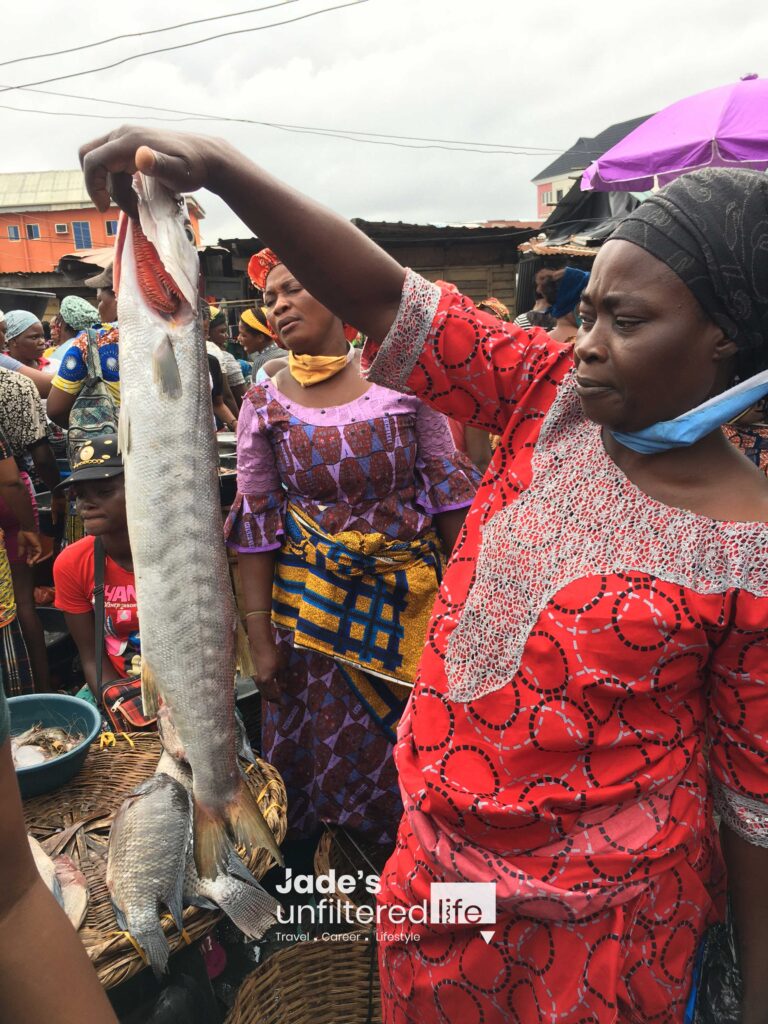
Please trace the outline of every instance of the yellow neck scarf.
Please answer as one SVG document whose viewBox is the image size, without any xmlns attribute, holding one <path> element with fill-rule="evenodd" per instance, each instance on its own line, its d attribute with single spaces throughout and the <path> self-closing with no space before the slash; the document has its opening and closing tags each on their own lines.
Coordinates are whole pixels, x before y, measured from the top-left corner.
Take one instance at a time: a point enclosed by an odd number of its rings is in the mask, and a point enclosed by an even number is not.
<svg viewBox="0 0 768 1024">
<path fill-rule="evenodd" d="M 289 352 L 289 371 L 296 381 L 303 387 L 308 387 L 328 380 L 340 372 L 353 360 L 355 352 L 350 345 L 347 353 L 340 356 L 325 356 L 299 355 Z"/>
</svg>

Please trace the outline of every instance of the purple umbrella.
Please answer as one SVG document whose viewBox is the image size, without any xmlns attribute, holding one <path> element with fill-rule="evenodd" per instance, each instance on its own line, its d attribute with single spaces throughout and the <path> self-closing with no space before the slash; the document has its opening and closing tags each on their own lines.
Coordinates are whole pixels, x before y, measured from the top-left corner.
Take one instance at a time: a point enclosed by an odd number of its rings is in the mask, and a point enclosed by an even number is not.
<svg viewBox="0 0 768 1024">
<path fill-rule="evenodd" d="M 736 83 L 699 93 L 675 103 L 652 116 L 588 167 L 581 178 L 581 190 L 617 191 L 644 191 L 669 182 L 685 172 L 705 167 L 744 167 L 765 171 L 768 166 L 768 80 L 749 74 Z"/>
</svg>

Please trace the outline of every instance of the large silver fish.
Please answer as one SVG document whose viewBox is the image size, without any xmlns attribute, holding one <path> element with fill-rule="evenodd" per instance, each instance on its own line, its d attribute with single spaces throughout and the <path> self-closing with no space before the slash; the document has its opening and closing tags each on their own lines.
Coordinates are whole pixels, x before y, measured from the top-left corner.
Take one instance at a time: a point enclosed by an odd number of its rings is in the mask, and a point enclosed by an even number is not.
<svg viewBox="0 0 768 1024">
<path fill-rule="evenodd" d="M 167 966 L 169 947 L 159 919 L 159 905 L 164 904 L 170 912 L 178 929 L 182 928 L 182 897 L 187 856 L 190 844 L 191 811 L 189 793 L 179 782 L 165 774 L 158 774 L 143 782 L 126 798 L 115 817 L 110 834 L 106 881 L 119 927 L 129 932 L 144 951 L 155 973 L 162 974 Z"/>
<path fill-rule="evenodd" d="M 123 217 L 116 257 L 120 335 L 121 412 L 119 436 L 124 458 L 128 525 L 135 573 L 142 646 L 142 677 L 145 711 L 155 713 L 159 696 L 166 702 L 193 775 L 195 864 L 201 876 L 210 878 L 228 867 L 230 837 L 250 850 L 262 845 L 282 864 L 277 844 L 237 766 L 234 697 L 236 615 L 223 538 L 218 482 L 218 455 L 214 432 L 207 354 L 198 315 L 198 255 L 186 234 L 184 204 L 150 177 L 136 175 L 134 186 L 139 198 L 139 221 Z"/>
<path fill-rule="evenodd" d="M 184 903 L 208 909 L 220 908 L 241 931 L 251 939 L 259 939 L 276 921 L 279 907 L 276 901 L 255 879 L 237 855 L 234 848 L 230 848 L 230 857 L 226 872 L 220 872 L 215 879 L 204 879 L 199 876 L 191 852 L 187 858 L 183 894 Z M 156 770 L 169 776 L 191 791 L 192 777 L 187 766 L 178 762 L 166 751 L 161 757 Z"/>
</svg>

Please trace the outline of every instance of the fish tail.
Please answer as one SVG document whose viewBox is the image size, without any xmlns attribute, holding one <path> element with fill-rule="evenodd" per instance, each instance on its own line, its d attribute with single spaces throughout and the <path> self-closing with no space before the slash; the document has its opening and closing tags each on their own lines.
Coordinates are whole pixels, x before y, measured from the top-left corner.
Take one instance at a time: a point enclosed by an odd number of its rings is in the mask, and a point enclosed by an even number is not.
<svg viewBox="0 0 768 1024">
<path fill-rule="evenodd" d="M 165 935 L 158 920 L 157 927 L 145 932 L 131 931 L 131 935 L 144 952 L 148 962 L 157 978 L 161 976 L 166 972 L 170 953 L 170 949 Z"/>
<path fill-rule="evenodd" d="M 283 858 L 274 836 L 263 815 L 253 794 L 242 778 L 235 796 L 225 807 L 222 813 L 208 807 L 193 797 L 194 805 L 193 821 L 194 825 L 193 850 L 195 864 L 200 878 L 215 878 L 221 872 L 226 873 L 230 857 L 232 841 L 243 846 L 249 854 L 254 849 L 263 848 L 269 851 L 277 864 L 283 865 Z"/>
<path fill-rule="evenodd" d="M 248 881 L 238 878 L 236 882 L 227 887 L 232 890 L 219 900 L 219 905 L 238 929 L 251 939 L 260 939 L 271 926 L 276 923 L 277 901 L 252 878 Z"/>
<path fill-rule="evenodd" d="M 231 835 L 237 844 L 241 844 L 248 851 L 261 847 L 269 851 L 278 865 L 284 865 L 283 858 L 274 836 L 259 807 L 255 797 L 241 777 L 239 789 L 235 797 L 227 807 L 226 813 Z"/>
<path fill-rule="evenodd" d="M 203 805 L 193 795 L 193 854 L 196 868 L 200 878 L 216 878 L 218 874 L 226 869 L 229 859 L 231 844 L 226 823 L 217 812 Z"/>
</svg>

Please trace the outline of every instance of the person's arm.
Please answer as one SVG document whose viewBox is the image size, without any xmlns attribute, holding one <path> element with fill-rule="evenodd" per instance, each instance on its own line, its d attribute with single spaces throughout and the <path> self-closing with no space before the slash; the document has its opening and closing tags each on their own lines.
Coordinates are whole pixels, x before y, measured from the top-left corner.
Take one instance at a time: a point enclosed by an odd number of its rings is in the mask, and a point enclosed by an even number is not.
<svg viewBox="0 0 768 1024">
<path fill-rule="evenodd" d="M 237 420 L 239 409 L 238 404 L 232 392 L 231 388 L 227 379 L 226 374 L 222 374 L 222 396 L 224 404 L 229 411 L 232 417 Z"/>
<path fill-rule="evenodd" d="M 108 177 L 111 173 L 116 199 L 131 209 L 134 201 L 127 176 L 137 171 L 137 155 L 141 171 L 154 174 L 170 189 L 187 192 L 204 186 L 217 193 L 261 240 L 275 249 L 308 291 L 345 321 L 353 324 L 365 333 L 382 340 L 394 319 L 400 303 L 404 269 L 351 223 L 273 178 L 223 139 L 126 127 L 82 147 L 80 157 L 89 191 L 99 209 L 106 209 L 110 202 Z"/>
<path fill-rule="evenodd" d="M 0 1019 L 16 1024 L 38 1024 L 42 1021 L 54 1021 L 58 1024 L 117 1024 L 117 1020 L 80 940 L 36 870 L 29 848 L 9 742 L 0 745 L 0 874 L 3 881 L 0 890 Z"/>
<path fill-rule="evenodd" d="M 52 421 L 62 428 L 67 429 L 69 425 L 70 414 L 77 397 L 77 393 L 68 392 L 60 389 L 58 386 L 53 386 L 50 391 L 47 403 L 47 414 Z"/>
<path fill-rule="evenodd" d="M 244 379 L 242 383 L 236 384 L 230 383 L 230 391 L 236 403 L 238 410 L 238 412 L 247 389 L 246 387 Z"/>
<path fill-rule="evenodd" d="M 436 514 L 433 518 L 435 529 L 440 539 L 446 559 L 450 558 L 465 520 L 469 506 L 460 508 L 445 512 Z"/>
<path fill-rule="evenodd" d="M 68 428 L 71 411 L 87 377 L 86 352 L 86 343 L 77 337 L 67 349 L 61 361 L 58 373 L 54 376 L 47 405 L 47 414 L 51 420 L 64 429 Z"/>
<path fill-rule="evenodd" d="M 263 387 L 255 386 L 248 394 L 241 410 L 238 423 L 237 464 L 238 491 L 223 529 L 228 544 L 238 555 L 243 606 L 240 610 L 244 617 L 255 668 L 254 680 L 265 699 L 280 700 L 280 663 L 271 625 L 272 592 L 275 558 L 281 543 L 285 498 L 272 445 L 267 414 L 268 395 Z"/>
<path fill-rule="evenodd" d="M 36 526 L 30 495 L 20 478 L 18 467 L 14 457 L 0 458 L 0 494 L 19 523 L 20 527 L 18 541 L 20 553 L 25 556 L 28 564 L 34 564 L 39 561 L 42 554 L 42 546 L 39 533 Z"/>
<path fill-rule="evenodd" d="M 722 845 L 728 871 L 728 887 L 732 902 L 744 989 L 742 1024 L 768 1024 L 768 885 L 768 702 L 765 681 L 768 676 L 768 645 L 766 641 L 768 599 L 737 591 L 726 594 L 717 622 L 731 624 L 711 656 L 708 730 L 715 805 L 721 819 Z"/>
<path fill-rule="evenodd" d="M 472 427 L 465 427 L 465 439 L 467 454 L 479 472 L 483 476 L 488 468 L 493 454 L 488 433 Z"/>
<path fill-rule="evenodd" d="M 21 374 L 31 380 L 35 385 L 40 396 L 43 398 L 47 397 L 52 386 L 53 374 L 45 372 L 26 366 L 6 353 L 0 353 L 0 366 L 4 368 L 12 370 Z"/>
<path fill-rule="evenodd" d="M 740 967 L 744 985 L 741 1024 L 768 1024 L 768 902 L 768 848 L 753 845 L 725 826 L 721 831 L 721 843 L 728 871 L 729 888 L 738 940 Z"/>
<path fill-rule="evenodd" d="M 233 415 L 231 409 L 225 403 L 221 395 L 213 400 L 213 410 L 216 417 L 220 421 L 231 431 L 235 432 L 237 429 L 237 417 Z"/>
<path fill-rule="evenodd" d="M 96 685 L 95 620 L 93 611 L 81 613 L 64 613 L 67 628 L 76 645 L 83 671 L 84 680 L 98 702 L 102 699 Z M 102 687 L 109 682 L 121 678 L 104 650 L 102 657 Z"/>
<path fill-rule="evenodd" d="M 348 221 L 281 183 L 222 140 L 126 126 L 80 148 L 87 189 L 100 210 L 108 208 L 111 188 L 115 199 L 131 211 L 136 209 L 130 176 L 138 169 L 154 176 L 169 189 L 186 192 L 204 186 L 217 193 L 259 238 L 274 248 L 311 295 L 368 337 L 365 360 L 378 352 L 369 379 L 396 390 L 409 389 L 458 420 L 500 435 L 513 412 L 524 399 L 534 374 L 543 378 L 567 350 L 540 331 L 526 332 L 477 311 L 472 301 L 409 273 Z"/>
<path fill-rule="evenodd" d="M 48 489 L 52 491 L 60 481 L 60 475 L 55 456 L 48 440 L 46 438 L 39 441 L 28 449 L 32 457 L 37 474 Z M 54 498 L 51 500 L 53 506 Z"/>
<path fill-rule="evenodd" d="M 270 701 L 279 701 L 281 694 L 281 675 L 282 665 L 271 624 L 272 591 L 276 554 L 275 550 L 256 553 L 239 552 L 238 557 L 242 593 L 244 604 L 243 612 L 254 668 L 254 681 L 263 698 Z"/>
<path fill-rule="evenodd" d="M 416 499 L 418 506 L 432 516 L 435 528 L 441 540 L 446 559 L 450 557 L 468 510 L 475 496 L 480 477 L 468 457 L 456 449 L 448 420 L 443 415 L 424 403 L 419 401 L 416 412 L 415 430 L 417 446 L 415 468 L 418 487 Z"/>
</svg>

